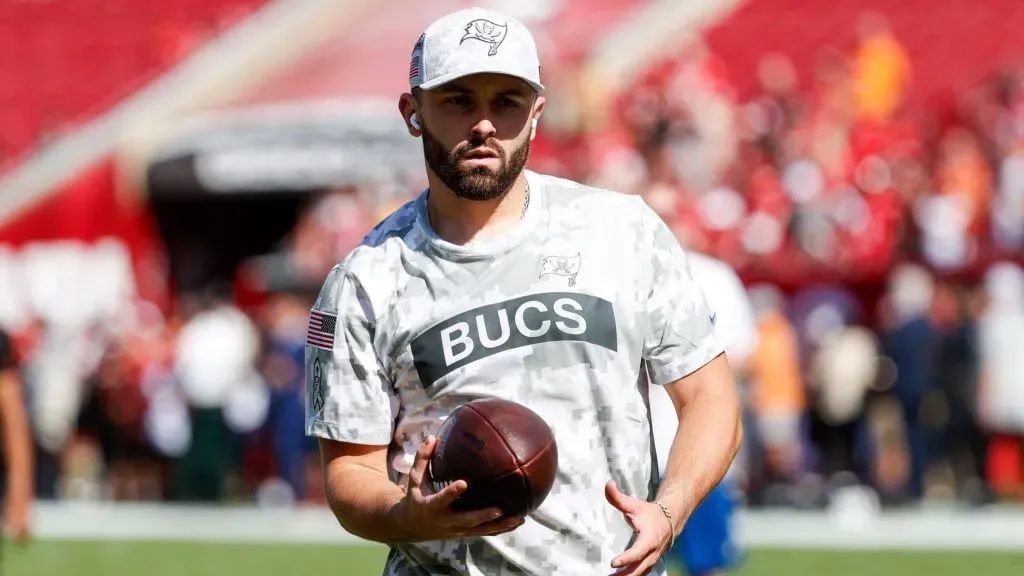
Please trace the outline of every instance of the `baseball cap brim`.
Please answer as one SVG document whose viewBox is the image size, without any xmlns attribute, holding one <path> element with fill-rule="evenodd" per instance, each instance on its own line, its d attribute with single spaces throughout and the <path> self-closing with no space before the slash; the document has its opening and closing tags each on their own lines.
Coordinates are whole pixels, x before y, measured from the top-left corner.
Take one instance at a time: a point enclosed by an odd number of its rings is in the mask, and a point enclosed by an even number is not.
<svg viewBox="0 0 1024 576">
<path fill-rule="evenodd" d="M 418 87 L 423 90 L 431 90 L 458 79 L 477 74 L 499 74 L 509 76 L 520 79 L 527 83 L 537 92 L 542 92 L 546 89 L 543 84 L 534 81 L 517 74 L 511 73 L 506 70 L 498 70 L 490 67 L 482 66 L 475 68 L 463 68 L 457 71 L 435 77 L 428 81 L 419 84 Z"/>
</svg>

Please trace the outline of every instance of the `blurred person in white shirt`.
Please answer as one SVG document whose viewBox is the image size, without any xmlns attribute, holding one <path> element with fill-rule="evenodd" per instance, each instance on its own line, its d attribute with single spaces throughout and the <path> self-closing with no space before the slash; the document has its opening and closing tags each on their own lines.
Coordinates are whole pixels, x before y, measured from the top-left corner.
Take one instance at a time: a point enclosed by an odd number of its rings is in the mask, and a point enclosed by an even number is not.
<svg viewBox="0 0 1024 576">
<path fill-rule="evenodd" d="M 735 502 L 734 490 L 738 475 L 745 473 L 744 462 L 747 450 L 744 446 L 740 451 L 725 479 L 696 510 L 668 555 L 681 561 L 690 576 L 708 576 L 725 572 L 739 564 L 740 551 L 733 541 L 731 523 Z M 739 384 L 746 376 L 750 360 L 758 344 L 758 331 L 752 305 L 742 282 L 733 268 L 724 261 L 690 250 L 691 273 L 700 284 L 712 311 L 716 337 L 725 344 L 729 363 Z M 661 387 L 650 386 L 650 411 L 659 470 L 664 471 L 679 419 L 667 394 Z"/>
<path fill-rule="evenodd" d="M 1024 497 L 1024 358 L 1021 354 L 1021 343 L 1024 339 L 1024 271 L 1014 263 L 1000 263 L 992 267 L 986 274 L 984 285 L 988 300 L 988 306 L 979 319 L 978 329 L 981 378 L 979 405 L 982 424 L 990 432 L 995 434 L 991 444 L 989 469 L 992 486 L 999 495 Z"/>
<path fill-rule="evenodd" d="M 872 331 L 858 324 L 842 310 L 842 305 L 837 302 L 825 300 L 812 309 L 805 319 L 807 367 L 806 377 L 810 404 L 813 408 L 810 414 L 810 435 L 817 452 L 818 468 L 830 486 L 829 493 L 852 484 L 868 485 L 871 466 L 863 451 L 865 426 L 864 413 L 869 392 L 875 384 L 878 375 L 880 343 Z"/>
<path fill-rule="evenodd" d="M 244 313 L 228 303 L 220 303 L 198 314 L 187 322 L 178 335 L 175 370 L 182 384 L 185 394 L 193 405 L 199 407 L 221 407 L 233 386 L 245 381 L 255 369 L 255 360 L 259 345 L 259 337 L 256 327 Z"/>
<path fill-rule="evenodd" d="M 174 372 L 188 406 L 190 417 L 189 445 L 179 462 L 180 472 L 177 490 L 179 497 L 188 500 L 216 500 L 222 497 L 228 471 L 230 443 L 223 440 L 240 426 L 245 430 L 258 426 L 265 410 L 268 391 L 255 366 L 262 343 L 258 329 L 249 317 L 226 299 L 215 297 L 187 321 L 178 334 L 175 350 Z"/>
<path fill-rule="evenodd" d="M 990 216 L 992 220 L 994 238 L 1000 249 L 1015 250 L 1024 246 L 1024 139 L 1015 143 L 1013 151 L 1003 159 L 1000 168 L 997 192 L 990 208 Z"/>
</svg>

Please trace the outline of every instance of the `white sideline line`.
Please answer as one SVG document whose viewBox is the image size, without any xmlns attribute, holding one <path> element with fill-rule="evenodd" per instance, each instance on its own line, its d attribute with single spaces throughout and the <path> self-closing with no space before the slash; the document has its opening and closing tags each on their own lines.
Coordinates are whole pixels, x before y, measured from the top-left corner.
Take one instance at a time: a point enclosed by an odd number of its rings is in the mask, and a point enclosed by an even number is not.
<svg viewBox="0 0 1024 576">
<path fill-rule="evenodd" d="M 738 519 L 738 539 L 745 545 L 752 548 L 862 550 L 979 550 L 1024 552 L 1024 511 L 995 509 L 975 512 L 929 511 L 885 513 L 875 518 L 860 521 L 840 520 L 823 513 L 773 512 L 745 512 Z"/>
<path fill-rule="evenodd" d="M 201 507 L 152 504 L 71 504 L 44 502 L 35 508 L 35 530 L 37 538 L 59 540 L 161 541 L 359 545 L 368 543 L 343 530 L 326 508 L 283 509 L 260 509 L 252 507 Z M 742 511 L 738 519 L 738 538 L 745 547 L 756 548 L 855 550 L 859 549 L 1024 551 L 1024 509 L 993 509 L 974 512 L 932 511 L 889 513 L 859 522 L 841 521 L 826 514 L 782 511 Z"/>
<path fill-rule="evenodd" d="M 63 504 L 41 503 L 36 506 L 34 533 L 38 538 L 63 540 L 162 541 L 182 541 L 213 542 L 358 544 L 364 541 L 344 531 L 329 510 L 317 508 L 301 509 L 260 509 L 253 507 L 199 507 L 150 504 Z"/>
</svg>

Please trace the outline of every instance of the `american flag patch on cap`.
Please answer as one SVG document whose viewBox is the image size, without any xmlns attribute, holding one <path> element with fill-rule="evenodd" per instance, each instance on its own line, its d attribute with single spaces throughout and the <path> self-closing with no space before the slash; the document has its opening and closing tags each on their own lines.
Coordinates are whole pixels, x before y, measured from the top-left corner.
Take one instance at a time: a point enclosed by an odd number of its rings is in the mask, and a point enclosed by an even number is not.
<svg viewBox="0 0 1024 576">
<path fill-rule="evenodd" d="M 423 48 L 425 39 L 425 33 L 418 38 L 412 52 L 409 73 L 409 81 L 415 85 L 421 74 Z"/>
<path fill-rule="evenodd" d="M 336 328 L 337 316 L 316 310 L 311 310 L 307 333 L 307 344 L 319 348 L 327 350 L 333 350 L 334 338 Z"/>
</svg>

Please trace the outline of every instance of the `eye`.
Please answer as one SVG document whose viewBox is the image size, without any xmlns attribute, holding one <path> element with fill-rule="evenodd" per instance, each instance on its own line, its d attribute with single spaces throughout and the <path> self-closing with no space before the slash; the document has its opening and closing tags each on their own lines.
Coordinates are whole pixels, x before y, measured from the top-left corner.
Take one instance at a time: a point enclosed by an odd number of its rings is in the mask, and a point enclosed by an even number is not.
<svg viewBox="0 0 1024 576">
<path fill-rule="evenodd" d="M 470 105 L 470 98 L 465 95 L 456 95 L 445 99 L 445 104 L 463 107 Z"/>
<path fill-rule="evenodd" d="M 499 105 L 506 108 L 516 108 L 520 106 L 520 103 L 516 100 L 508 97 L 504 97 L 499 100 Z"/>
</svg>

